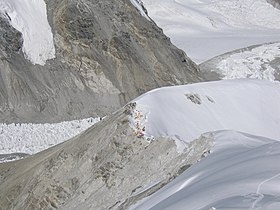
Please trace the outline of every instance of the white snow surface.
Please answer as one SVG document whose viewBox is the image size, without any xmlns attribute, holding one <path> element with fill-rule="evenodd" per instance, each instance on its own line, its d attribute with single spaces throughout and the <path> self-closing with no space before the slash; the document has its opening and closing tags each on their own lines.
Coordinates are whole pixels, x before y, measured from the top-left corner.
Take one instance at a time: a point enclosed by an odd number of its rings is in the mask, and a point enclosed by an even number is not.
<svg viewBox="0 0 280 210">
<path fill-rule="evenodd" d="M 218 71 L 224 76 L 223 80 L 224 79 L 249 78 L 262 79 L 273 81 L 275 80 L 274 74 L 276 70 L 270 66 L 269 62 L 273 61 L 276 57 L 280 58 L 280 43 L 265 44 L 257 47 L 250 50 L 244 51 L 230 55 L 218 63 L 217 66 Z"/>
<path fill-rule="evenodd" d="M 87 118 L 87 119 L 68 121 L 63 122 L 59 123 L 55 123 L 49 124 L 50 123 L 40 124 L 25 123 L 19 124 L 0 124 L 0 154 L 22 153 L 31 154 L 37 153 L 50 147 L 56 145 L 65 141 L 77 135 L 85 130 L 99 121 L 99 118 Z"/>
<path fill-rule="evenodd" d="M 52 59 L 55 58 L 55 50 L 52 31 L 47 19 L 47 14 L 46 5 L 44 0 L 0 0 L 0 13 L 7 16 L 10 20 L 11 25 L 16 29 L 22 33 L 23 39 L 23 52 L 27 59 L 31 61 L 33 64 L 37 64 L 44 65 L 48 59 Z"/>
<path fill-rule="evenodd" d="M 233 131 L 221 131 L 204 135 L 214 139 L 215 145 L 210 155 L 195 164 L 173 181 L 149 197 L 141 201 L 131 209 L 138 210 L 142 209 L 161 210 L 178 210 L 189 209 L 193 210 L 236 209 L 240 210 L 247 209 L 255 209 L 276 210 L 280 209 L 280 201 L 279 197 L 280 191 L 280 167 L 279 163 L 280 155 L 280 142 L 278 141 Z"/>
<path fill-rule="evenodd" d="M 149 16 L 159 25 L 175 45 L 185 51 L 191 59 L 198 63 L 205 61 L 217 55 L 247 46 L 275 41 L 279 41 L 280 25 L 280 10 L 276 9 L 265 0 L 177 0 L 143 0 L 144 4 L 148 11 Z"/>
<path fill-rule="evenodd" d="M 131 120 L 131 125 L 137 135 L 146 137 L 148 139 L 155 137 L 170 137 L 177 141 L 178 151 L 183 151 L 187 143 L 197 138 L 203 133 L 221 130 L 234 130 L 274 139 L 280 139 L 280 83 L 261 80 L 240 79 L 238 80 L 226 80 L 162 88 L 151 91 L 135 99 L 137 105 Z"/>
</svg>

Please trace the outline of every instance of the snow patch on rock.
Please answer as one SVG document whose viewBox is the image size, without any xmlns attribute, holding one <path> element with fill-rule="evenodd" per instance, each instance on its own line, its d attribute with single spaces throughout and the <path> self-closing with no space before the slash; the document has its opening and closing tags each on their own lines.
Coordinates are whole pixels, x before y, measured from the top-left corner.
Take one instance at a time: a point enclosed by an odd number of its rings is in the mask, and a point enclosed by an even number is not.
<svg viewBox="0 0 280 210">
<path fill-rule="evenodd" d="M 53 36 L 51 28 L 48 22 L 47 15 L 46 5 L 44 0 L 0 0 L 0 13 L 5 14 L 10 21 L 11 25 L 16 29 L 22 33 L 23 39 L 23 46 L 22 50 L 26 58 L 34 64 L 45 65 L 47 60 L 55 58 L 55 49 L 53 40 Z"/>
</svg>

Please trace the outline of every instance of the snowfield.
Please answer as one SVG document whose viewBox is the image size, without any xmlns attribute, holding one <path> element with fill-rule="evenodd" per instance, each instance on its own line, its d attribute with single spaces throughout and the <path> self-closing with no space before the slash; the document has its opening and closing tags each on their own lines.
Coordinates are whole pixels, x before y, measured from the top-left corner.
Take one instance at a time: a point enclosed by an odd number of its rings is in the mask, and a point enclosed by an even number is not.
<svg viewBox="0 0 280 210">
<path fill-rule="evenodd" d="M 161 27 L 166 35 L 170 37 L 172 42 L 178 47 L 184 50 L 192 60 L 198 63 L 205 61 L 215 56 L 237 49 L 252 45 L 276 41 L 279 41 L 280 25 L 280 10 L 276 9 L 265 0 L 190 0 L 186 1 L 182 0 L 143 0 L 144 4 L 148 11 L 149 16 Z"/>
<path fill-rule="evenodd" d="M 280 201 L 279 197 L 280 191 L 280 167 L 279 163 L 280 155 L 280 142 L 262 137 L 254 136 L 248 134 L 231 131 L 221 131 L 203 135 L 214 139 L 215 145 L 209 156 L 194 165 L 170 183 L 149 197 L 144 199 L 137 204 L 132 209 L 136 210 L 145 209 L 157 210 L 190 209 L 212 210 L 217 209 L 257 209 L 276 210 L 280 209 Z"/>
<path fill-rule="evenodd" d="M 220 78 L 224 79 L 249 78 L 271 80 L 269 81 L 279 80 L 279 75 L 276 79 L 275 75 L 276 76 L 280 74 L 280 42 L 275 42 L 277 43 L 272 43 L 241 49 L 218 56 L 205 62 L 200 65 L 200 69 L 206 72 L 210 71 L 218 73 L 222 77 Z"/>
<path fill-rule="evenodd" d="M 46 5 L 44 0 L 0 0 L 0 13 L 10 20 L 11 25 L 16 29 L 22 33 L 23 39 L 23 52 L 27 59 L 31 61 L 33 64 L 37 64 L 44 65 L 48 59 L 52 59 L 55 58 L 55 50 L 52 31 L 47 19 L 47 14 Z"/>
<path fill-rule="evenodd" d="M 139 136 L 144 136 L 148 139 L 155 137 L 170 137 L 176 140 L 180 152 L 184 150 L 184 145 L 197 138 L 202 134 L 208 132 L 222 130 L 234 130 L 274 139 L 280 139 L 280 83 L 260 80 L 241 79 L 239 80 L 226 80 L 214 82 L 210 82 L 171 87 L 162 88 L 151 91 L 135 99 L 136 104 L 136 110 L 131 120 L 131 126 Z"/>
<path fill-rule="evenodd" d="M 31 154 L 37 153 L 50 147 L 65 141 L 77 135 L 93 125 L 100 120 L 97 118 L 86 118 L 88 119 L 69 121 L 59 123 L 47 124 L 24 124 L 0 124 L 0 154 L 22 153 Z"/>
</svg>

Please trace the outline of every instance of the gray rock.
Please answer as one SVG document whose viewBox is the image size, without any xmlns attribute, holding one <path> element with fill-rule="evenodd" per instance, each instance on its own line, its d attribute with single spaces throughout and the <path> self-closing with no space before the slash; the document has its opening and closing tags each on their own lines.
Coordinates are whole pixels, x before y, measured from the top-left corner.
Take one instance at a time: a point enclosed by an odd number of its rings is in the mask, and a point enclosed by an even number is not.
<svg viewBox="0 0 280 210">
<path fill-rule="evenodd" d="M 6 56 L 4 57 L 10 57 L 13 52 L 17 53 L 18 52 L 19 52 L 22 47 L 23 41 L 21 33 L 19 32 L 10 25 L 9 20 L 10 22 L 10 16 L 9 18 L 8 14 L 0 14 L 0 35 L 1 33 L 0 40 L 0 52 Z"/>
<path fill-rule="evenodd" d="M 30 154 L 22 153 L 12 153 L 10 154 L 0 154 L 0 163 L 5 162 L 7 162 L 17 160 L 28 156 Z"/>
<path fill-rule="evenodd" d="M 266 1 L 275 7 L 275 8 L 280 9 L 280 0 L 268 0 Z"/>
<path fill-rule="evenodd" d="M 48 61 L 46 66 L 34 65 L 25 59 L 20 49 L 22 45 L 21 34 L 11 27 L 7 25 L 8 17 L 0 17 L 0 30 L 9 35 L 0 38 L 0 122 L 54 122 L 98 115 L 102 116 L 112 112 L 137 96 L 149 90 L 162 86 L 183 84 L 201 81 L 202 77 L 195 63 L 190 60 L 183 51 L 177 49 L 156 25 L 155 23 L 144 18 L 129 0 L 115 0 L 112 4 L 111 0 L 98 1 L 82 0 L 46 0 L 48 17 L 54 36 L 56 52 L 56 58 Z"/>
<path fill-rule="evenodd" d="M 172 180 L 190 166 L 202 158 L 211 148 L 213 144 L 212 139 L 202 138 L 195 140 L 188 145 L 188 151 L 179 155 L 175 142 L 171 139 L 162 138 L 156 139 L 150 143 L 142 138 L 138 138 L 129 126 L 129 112 L 134 108 L 133 104 L 121 109 L 98 123 L 80 135 L 59 145 L 37 154 L 15 162 L 0 164 L 0 209 L 66 209 L 126 209 L 142 198 L 151 194 Z"/>
</svg>

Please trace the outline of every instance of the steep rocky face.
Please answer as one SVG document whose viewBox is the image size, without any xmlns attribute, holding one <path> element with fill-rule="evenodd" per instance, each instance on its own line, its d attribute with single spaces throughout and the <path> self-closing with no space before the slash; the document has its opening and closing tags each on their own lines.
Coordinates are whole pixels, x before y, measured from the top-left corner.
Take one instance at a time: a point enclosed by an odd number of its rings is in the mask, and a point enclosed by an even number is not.
<svg viewBox="0 0 280 210">
<path fill-rule="evenodd" d="M 50 122 L 90 116 L 103 115 L 107 114 L 144 92 L 162 86 L 183 84 L 201 81 L 201 76 L 196 65 L 181 50 L 177 49 L 156 25 L 142 16 L 129 0 L 117 0 L 113 3 L 109 0 L 100 1 L 80 0 L 46 0 L 48 17 L 54 36 L 56 52 L 56 58 L 48 61 L 45 66 L 35 65 L 25 59 L 20 49 L 23 41 L 19 32 L 9 26 L 9 17 L 4 14 L 0 17 L 0 27 L 4 35 L 0 40 L 0 114 L 0 120 L 7 122 Z"/>
<path fill-rule="evenodd" d="M 280 9 L 280 0 L 267 0 L 267 2 L 271 4 L 275 7 L 279 9 Z"/>
<path fill-rule="evenodd" d="M 1 15 L 0 16 L 0 34 L 1 32 L 0 41 L 0 50 L 1 54 L 3 54 L 7 57 L 11 56 L 11 53 L 14 52 L 19 52 L 20 48 L 21 49 L 23 41 L 21 37 L 22 37 L 20 32 L 19 32 L 15 29 L 9 24 L 9 16 L 8 18 L 7 14 L 3 14 Z"/>
<path fill-rule="evenodd" d="M 0 164 L 0 197 L 1 209 L 97 209 L 126 209 L 140 199 L 151 194 L 173 179 L 198 160 L 211 149 L 213 143 L 211 139 L 201 138 L 189 143 L 188 148 L 185 153 L 178 153 L 176 144 L 172 139 L 159 138 L 149 143 L 143 138 L 137 138 L 129 123 L 131 112 L 135 106 L 130 104 L 96 124 L 81 135 L 59 145 L 37 154 L 15 162 Z"/>
</svg>

